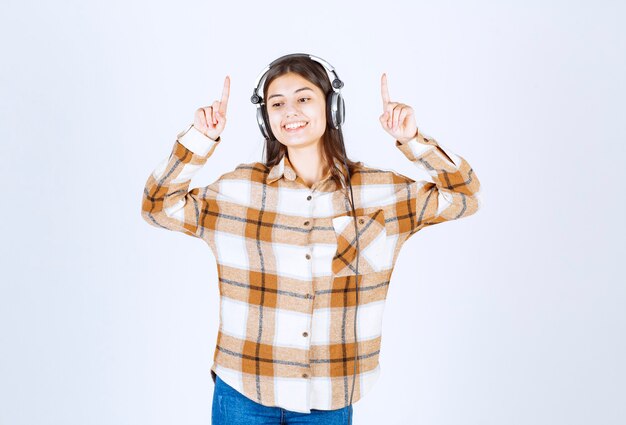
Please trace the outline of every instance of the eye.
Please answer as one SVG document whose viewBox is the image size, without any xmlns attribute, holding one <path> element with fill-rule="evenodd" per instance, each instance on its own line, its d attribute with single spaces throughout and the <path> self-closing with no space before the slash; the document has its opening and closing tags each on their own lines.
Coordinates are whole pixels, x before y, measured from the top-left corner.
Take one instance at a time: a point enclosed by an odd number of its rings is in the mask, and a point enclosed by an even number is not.
<svg viewBox="0 0 626 425">
<path fill-rule="evenodd" d="M 277 107 L 277 106 L 282 104 L 282 102 L 280 102 L 272 104 L 272 107 Z M 302 100 L 310 100 L 312 99 L 307 97 L 306 98 L 302 98 L 298 99 L 301 101 Z M 303 101 L 302 103 L 304 103 Z"/>
</svg>

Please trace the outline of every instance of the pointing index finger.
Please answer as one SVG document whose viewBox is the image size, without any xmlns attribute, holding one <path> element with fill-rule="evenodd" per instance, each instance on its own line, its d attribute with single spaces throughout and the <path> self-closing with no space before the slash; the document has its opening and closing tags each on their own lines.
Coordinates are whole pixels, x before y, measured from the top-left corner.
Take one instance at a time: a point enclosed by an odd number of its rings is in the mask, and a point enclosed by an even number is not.
<svg viewBox="0 0 626 425">
<path fill-rule="evenodd" d="M 227 106 L 228 102 L 230 87 L 230 79 L 228 75 L 227 75 L 224 82 L 223 90 L 219 110 L 222 115 L 226 115 Z"/>
<path fill-rule="evenodd" d="M 387 82 L 386 73 L 383 73 L 381 79 L 381 92 L 383 104 L 383 109 L 385 108 L 386 104 L 390 101 L 390 97 L 389 95 Z"/>
</svg>

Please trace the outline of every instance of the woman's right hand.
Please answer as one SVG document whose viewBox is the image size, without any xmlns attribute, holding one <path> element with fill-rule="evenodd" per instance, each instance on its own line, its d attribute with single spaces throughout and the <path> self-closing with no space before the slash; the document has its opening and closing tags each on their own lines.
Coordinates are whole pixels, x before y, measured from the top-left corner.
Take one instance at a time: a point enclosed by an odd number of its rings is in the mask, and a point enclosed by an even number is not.
<svg viewBox="0 0 626 425">
<path fill-rule="evenodd" d="M 226 115 L 230 86 L 230 80 L 229 76 L 226 76 L 223 88 L 222 96 L 220 101 L 215 100 L 211 106 L 203 107 L 197 109 L 194 116 L 194 127 L 213 140 L 217 140 L 224 128 L 226 123 Z"/>
</svg>

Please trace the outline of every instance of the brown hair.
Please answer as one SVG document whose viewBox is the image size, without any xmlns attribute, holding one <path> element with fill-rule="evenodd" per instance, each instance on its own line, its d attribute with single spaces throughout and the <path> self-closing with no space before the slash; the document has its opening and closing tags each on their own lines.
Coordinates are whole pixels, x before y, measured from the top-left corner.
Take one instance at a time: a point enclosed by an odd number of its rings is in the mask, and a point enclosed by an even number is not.
<svg viewBox="0 0 626 425">
<path fill-rule="evenodd" d="M 267 99 L 267 90 L 273 80 L 289 72 L 296 73 L 318 87 L 325 95 L 325 101 L 328 102 L 328 96 L 333 90 L 327 72 L 321 64 L 307 57 L 288 57 L 274 65 L 268 72 L 263 87 L 263 99 Z M 344 180 L 347 186 L 347 176 L 343 175 L 342 171 L 335 166 L 334 161 L 336 157 L 343 165 L 343 136 L 341 128 L 335 130 L 327 113 L 326 122 L 326 130 L 322 137 L 322 148 L 324 159 L 334 181 L 340 189 Z M 269 124 L 269 119 L 267 111 L 267 103 L 263 107 L 263 111 L 268 128 L 269 137 L 266 142 L 265 166 L 271 167 L 277 164 L 287 153 L 287 148 L 275 138 Z M 363 167 L 363 162 L 352 162 L 346 155 L 346 162 L 351 176 L 358 169 Z M 328 110 L 328 104 L 325 109 Z"/>
</svg>

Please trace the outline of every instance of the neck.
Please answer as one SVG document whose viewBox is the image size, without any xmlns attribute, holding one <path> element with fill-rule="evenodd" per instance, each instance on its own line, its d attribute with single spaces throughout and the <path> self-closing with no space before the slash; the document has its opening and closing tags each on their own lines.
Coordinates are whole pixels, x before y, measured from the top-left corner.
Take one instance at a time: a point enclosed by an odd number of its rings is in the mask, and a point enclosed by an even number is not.
<svg viewBox="0 0 626 425">
<path fill-rule="evenodd" d="M 297 148 L 288 147 L 288 152 L 287 153 L 291 164 L 299 177 L 302 178 L 309 187 L 321 180 L 325 175 L 328 170 L 321 151 L 321 144 L 316 144 Z"/>
</svg>

